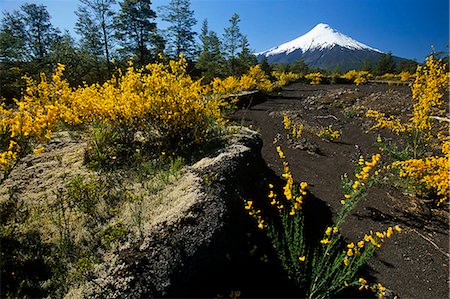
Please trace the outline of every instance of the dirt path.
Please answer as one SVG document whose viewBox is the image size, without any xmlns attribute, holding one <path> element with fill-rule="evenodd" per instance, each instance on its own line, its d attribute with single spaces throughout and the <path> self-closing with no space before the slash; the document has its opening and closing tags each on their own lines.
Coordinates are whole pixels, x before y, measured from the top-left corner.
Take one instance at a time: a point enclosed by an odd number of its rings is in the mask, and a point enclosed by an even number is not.
<svg viewBox="0 0 450 299">
<path fill-rule="evenodd" d="M 280 145 L 285 153 L 295 179 L 308 182 L 312 194 L 327 205 L 334 216 L 338 210 L 342 198 L 341 177 L 345 172 L 352 176 L 354 163 L 362 153 L 366 158 L 379 150 L 373 145 L 376 139 L 375 133 L 366 133 L 370 123 L 360 114 L 367 107 L 382 108 L 385 112 L 405 114 L 409 112 L 406 106 L 410 97 L 409 87 L 380 85 L 357 87 L 353 85 L 329 85 L 313 86 L 296 83 L 285 88 L 265 101 L 250 108 L 237 111 L 234 117 L 234 121 L 251 126 L 260 132 L 263 140 L 262 154 L 268 166 L 280 176 L 282 170 L 275 146 Z M 382 230 L 397 224 L 403 228 L 403 232 L 384 244 L 375 257 L 370 260 L 368 274 L 376 281 L 397 293 L 400 298 L 448 298 L 449 249 L 448 238 L 448 215 L 429 206 L 390 187 L 378 187 L 371 190 L 366 200 L 357 207 L 344 225 L 343 232 L 344 236 L 353 241 L 360 239 L 368 230 Z M 336 142 L 325 141 L 310 133 L 303 133 L 307 147 L 290 142 L 283 127 L 283 113 L 287 113 L 292 118 L 302 121 L 306 127 L 324 127 L 331 124 L 342 131 L 342 137 Z"/>
</svg>

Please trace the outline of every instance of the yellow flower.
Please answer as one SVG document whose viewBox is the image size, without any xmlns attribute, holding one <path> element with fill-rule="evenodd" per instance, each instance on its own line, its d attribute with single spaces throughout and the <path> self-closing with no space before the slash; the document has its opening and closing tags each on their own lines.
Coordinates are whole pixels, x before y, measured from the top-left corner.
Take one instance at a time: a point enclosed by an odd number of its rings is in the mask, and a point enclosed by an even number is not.
<svg viewBox="0 0 450 299">
<path fill-rule="evenodd" d="M 367 285 L 367 281 L 363 278 L 359 278 L 358 282 L 365 285 L 366 283 Z"/>
<path fill-rule="evenodd" d="M 353 243 L 349 243 L 347 246 L 347 248 L 352 249 L 355 247 L 354 243 L 352 242 Z"/>
<path fill-rule="evenodd" d="M 351 197 L 351 195 L 347 194 L 344 195 L 345 199 L 350 199 Z"/>
<path fill-rule="evenodd" d="M 300 262 L 304 262 L 306 259 L 306 257 L 304 256 L 300 256 L 299 259 Z"/>
<path fill-rule="evenodd" d="M 304 190 L 305 189 L 306 189 L 308 185 L 307 182 L 301 182 L 300 184 L 300 188 Z"/>
<path fill-rule="evenodd" d="M 392 227 L 389 227 L 386 233 L 387 238 L 390 238 L 392 236 L 393 232 L 393 231 Z"/>
<path fill-rule="evenodd" d="M 347 256 L 351 257 L 352 255 L 353 257 L 353 250 L 352 249 L 348 249 L 347 254 Z"/>
<path fill-rule="evenodd" d="M 384 234 L 380 232 L 376 232 L 376 236 L 381 239 L 385 238 L 384 237 Z"/>
<path fill-rule="evenodd" d="M 349 264 L 349 260 L 346 258 L 345 257 L 343 262 L 345 266 L 348 266 Z"/>
<path fill-rule="evenodd" d="M 34 149 L 33 152 L 33 153 L 37 155 L 41 154 L 44 150 L 44 148 L 36 148 L 38 149 Z"/>
<path fill-rule="evenodd" d="M 326 232 L 325 230 L 325 234 L 328 236 L 331 235 L 333 228 L 331 227 L 327 227 Z"/>
<path fill-rule="evenodd" d="M 331 243 L 331 241 L 330 240 L 326 238 L 326 239 L 321 240 L 320 243 L 324 245 L 327 245 Z"/>
</svg>

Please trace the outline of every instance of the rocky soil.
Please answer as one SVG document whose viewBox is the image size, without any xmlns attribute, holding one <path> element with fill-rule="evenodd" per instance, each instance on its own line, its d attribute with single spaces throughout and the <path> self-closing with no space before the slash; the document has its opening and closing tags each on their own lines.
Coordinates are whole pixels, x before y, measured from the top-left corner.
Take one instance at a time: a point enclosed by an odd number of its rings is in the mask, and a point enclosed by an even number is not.
<svg viewBox="0 0 450 299">
<path fill-rule="evenodd" d="M 373 123 L 364 116 L 366 109 L 376 109 L 386 113 L 408 118 L 411 112 L 411 92 L 408 86 L 372 85 L 359 86 L 351 85 L 323 85 L 315 86 L 298 83 L 286 87 L 263 103 L 255 105 L 248 109 L 241 109 L 234 116 L 236 122 L 244 123 L 259 131 L 263 140 L 262 155 L 267 164 L 276 174 L 281 175 L 282 167 L 274 145 L 281 145 L 289 162 L 295 179 L 308 182 L 311 191 L 315 198 L 327 207 L 324 211 L 318 211 L 316 217 L 328 221 L 327 212 L 334 216 L 340 207 L 340 200 L 343 195 L 340 183 L 341 176 L 345 173 L 352 175 L 354 165 L 361 154 L 366 157 L 379 151 L 374 144 L 378 132 L 367 132 Z M 402 298 L 448 298 L 449 248 L 448 209 L 437 209 L 431 204 L 388 186 L 373 188 L 365 201 L 360 204 L 346 222 L 343 233 L 349 241 L 359 240 L 368 230 L 382 230 L 389 226 L 396 225 L 403 227 L 403 232 L 387 242 L 383 246 L 369 262 L 366 275 L 374 281 L 380 282 Z M 299 143 L 288 140 L 283 125 L 283 114 L 288 114 L 292 119 L 303 122 L 305 127 L 314 128 L 332 125 L 343 132 L 339 141 L 329 142 L 307 132 L 303 134 L 304 140 Z M 391 138 L 396 138 L 383 130 L 382 135 Z"/>
</svg>

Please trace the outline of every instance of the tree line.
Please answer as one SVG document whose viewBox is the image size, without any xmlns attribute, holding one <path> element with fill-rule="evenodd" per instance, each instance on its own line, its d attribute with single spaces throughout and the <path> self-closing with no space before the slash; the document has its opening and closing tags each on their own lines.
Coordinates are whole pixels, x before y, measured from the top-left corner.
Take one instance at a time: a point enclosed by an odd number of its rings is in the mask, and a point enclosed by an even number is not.
<svg viewBox="0 0 450 299">
<path fill-rule="evenodd" d="M 111 77 L 117 69 L 126 67 L 131 60 L 138 67 L 163 59 L 177 59 L 182 53 L 188 61 L 194 75 L 202 76 L 207 80 L 217 77 L 242 74 L 257 62 L 249 47 L 248 39 L 240 30 L 240 16 L 234 13 L 229 20 L 229 25 L 221 36 L 208 28 L 208 20 L 203 21 L 200 34 L 194 31 L 194 27 L 197 23 L 189 0 L 172 0 L 166 5 L 154 9 L 151 0 L 79 0 L 79 6 L 75 12 L 77 19 L 74 30 L 80 38 L 76 40 L 68 31 L 62 32 L 51 23 L 51 17 L 44 5 L 24 4 L 17 11 L 3 13 L 0 25 L 0 96 L 8 99 L 19 96 L 24 83 L 21 76 L 28 75 L 36 78 L 41 72 L 50 73 L 58 63 L 66 65 L 65 77 L 74 86 L 98 82 L 102 83 Z M 158 28 L 157 18 L 167 24 L 167 28 Z"/>
</svg>

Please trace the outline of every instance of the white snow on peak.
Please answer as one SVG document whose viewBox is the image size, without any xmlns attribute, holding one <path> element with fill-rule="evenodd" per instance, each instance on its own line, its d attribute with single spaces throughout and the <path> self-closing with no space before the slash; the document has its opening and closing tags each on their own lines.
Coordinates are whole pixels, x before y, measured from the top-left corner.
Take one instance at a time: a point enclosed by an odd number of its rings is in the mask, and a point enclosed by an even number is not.
<svg viewBox="0 0 450 299">
<path fill-rule="evenodd" d="M 266 56 L 270 56 L 282 53 L 288 54 L 296 50 L 300 49 L 304 52 L 314 50 L 321 50 L 327 48 L 331 48 L 337 45 L 346 48 L 354 50 L 370 50 L 382 53 L 380 50 L 370 47 L 351 38 L 331 28 L 328 24 L 320 23 L 309 32 L 293 40 L 257 54 L 257 55 L 262 54 Z"/>
</svg>

